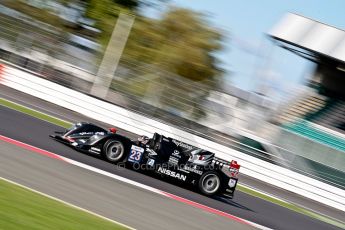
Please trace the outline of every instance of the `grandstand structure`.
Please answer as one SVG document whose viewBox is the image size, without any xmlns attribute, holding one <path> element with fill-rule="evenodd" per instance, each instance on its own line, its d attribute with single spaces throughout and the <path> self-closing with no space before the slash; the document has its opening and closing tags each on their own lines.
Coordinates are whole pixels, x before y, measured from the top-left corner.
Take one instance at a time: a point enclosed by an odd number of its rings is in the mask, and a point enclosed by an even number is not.
<svg viewBox="0 0 345 230">
<path fill-rule="evenodd" d="M 314 62 L 316 67 L 308 84 L 312 91 L 299 98 L 282 111 L 275 117 L 275 121 L 285 129 L 312 140 L 331 147 L 337 150 L 345 151 L 345 31 L 300 15 L 288 13 L 273 28 L 268 34 L 277 45 L 313 62 Z"/>
</svg>

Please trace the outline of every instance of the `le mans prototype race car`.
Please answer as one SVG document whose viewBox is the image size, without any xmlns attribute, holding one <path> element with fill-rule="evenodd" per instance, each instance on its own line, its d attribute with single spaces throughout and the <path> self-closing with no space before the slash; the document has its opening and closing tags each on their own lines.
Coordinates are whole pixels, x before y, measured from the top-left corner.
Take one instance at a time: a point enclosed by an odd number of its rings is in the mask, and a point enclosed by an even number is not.
<svg viewBox="0 0 345 230">
<path fill-rule="evenodd" d="M 90 153 L 102 156 L 107 161 L 118 164 L 122 163 L 134 169 L 149 170 L 155 173 L 159 174 L 165 178 L 188 184 L 202 193 L 208 196 L 219 195 L 223 195 L 229 198 L 233 198 L 235 189 L 237 184 L 240 165 L 235 161 L 228 162 L 215 157 L 214 153 L 207 151 L 168 137 L 155 133 L 151 139 L 145 136 L 139 136 L 137 140 L 132 140 L 127 137 L 117 134 L 115 128 L 111 128 L 107 130 L 90 123 L 83 122 L 79 122 L 63 132 L 55 132 L 57 135 L 49 135 L 56 140 L 73 147 L 78 151 Z"/>
</svg>

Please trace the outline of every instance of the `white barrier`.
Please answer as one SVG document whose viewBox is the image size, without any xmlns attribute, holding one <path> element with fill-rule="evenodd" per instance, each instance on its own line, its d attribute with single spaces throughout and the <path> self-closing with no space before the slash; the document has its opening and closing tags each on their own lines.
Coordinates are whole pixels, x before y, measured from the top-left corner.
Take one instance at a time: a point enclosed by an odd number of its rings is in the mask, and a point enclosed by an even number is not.
<svg viewBox="0 0 345 230">
<path fill-rule="evenodd" d="M 345 191 L 338 188 L 292 171 L 234 150 L 203 138 L 135 113 L 115 105 L 97 99 L 38 77 L 32 74 L 4 65 L 0 69 L 0 83 L 7 86 L 58 105 L 100 121 L 111 124 L 134 133 L 150 136 L 155 132 L 178 139 L 184 142 L 206 149 L 215 153 L 218 157 L 229 161 L 235 158 L 241 165 L 241 173 L 258 179 L 284 189 L 301 195 L 325 204 L 343 211 L 345 211 Z"/>
</svg>

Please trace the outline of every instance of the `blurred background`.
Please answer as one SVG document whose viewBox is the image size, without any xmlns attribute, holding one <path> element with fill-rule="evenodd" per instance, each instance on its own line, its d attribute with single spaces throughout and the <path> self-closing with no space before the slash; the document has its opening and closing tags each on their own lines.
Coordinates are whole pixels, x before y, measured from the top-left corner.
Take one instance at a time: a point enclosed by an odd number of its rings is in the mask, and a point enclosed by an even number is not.
<svg viewBox="0 0 345 230">
<path fill-rule="evenodd" d="M 249 2 L 239 3 L 224 0 L 216 4 L 192 1 L 146 0 L 0 0 L 0 57 L 2 62 L 10 63 L 42 77 L 87 94 L 91 94 L 126 108 L 211 139 L 245 153 L 291 169 L 345 189 L 345 104 L 344 100 L 345 78 L 345 24 L 345 15 L 334 13 L 345 6 L 341 0 L 328 5 L 330 14 L 319 11 L 322 0 L 317 5 L 310 1 L 289 1 L 289 5 L 268 1 L 253 3 L 250 9 L 244 6 Z M 284 15 L 289 10 L 297 13 Z"/>
</svg>

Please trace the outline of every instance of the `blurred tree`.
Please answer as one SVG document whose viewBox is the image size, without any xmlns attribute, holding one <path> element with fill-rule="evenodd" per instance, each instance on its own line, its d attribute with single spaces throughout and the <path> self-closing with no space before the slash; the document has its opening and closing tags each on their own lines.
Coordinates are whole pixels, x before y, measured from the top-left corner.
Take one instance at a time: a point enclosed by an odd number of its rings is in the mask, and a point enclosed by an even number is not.
<svg viewBox="0 0 345 230">
<path fill-rule="evenodd" d="M 73 0 L 59 0 L 59 2 L 65 6 L 68 6 L 69 3 L 73 2 Z"/>
<path fill-rule="evenodd" d="M 163 3 L 170 1 L 168 0 L 113 0 L 116 4 L 134 11 L 138 10 L 139 8 L 146 7 L 158 7 Z"/>
<path fill-rule="evenodd" d="M 95 20 L 96 22 L 96 27 L 102 31 L 102 32 L 99 38 L 100 43 L 104 46 L 107 44 L 110 37 L 118 16 L 120 11 L 125 12 L 137 14 L 141 7 L 157 7 L 161 4 L 170 0 L 83 0 L 86 4 L 86 16 Z"/>
<path fill-rule="evenodd" d="M 114 0 L 87 0 L 86 2 L 87 4 L 85 16 L 89 18 L 93 19 L 97 22 L 95 26 L 102 31 L 99 38 L 98 37 L 100 44 L 101 42 L 102 46 L 106 46 L 110 37 L 115 24 L 119 13 L 121 10 L 128 11 L 127 9 L 124 9 L 120 6 L 115 3 Z"/>
<path fill-rule="evenodd" d="M 171 110 L 187 112 L 195 118 L 202 118 L 205 114 L 205 107 L 202 102 L 208 95 L 211 89 L 215 89 L 221 84 L 223 71 L 220 67 L 220 63 L 215 54 L 223 49 L 222 42 L 223 36 L 221 31 L 211 27 L 207 19 L 206 15 L 190 10 L 181 8 L 172 8 L 158 19 L 141 18 L 137 18 L 128 41 L 123 57 L 126 63 L 136 63 L 137 67 L 144 63 L 149 74 L 160 77 L 156 80 L 165 83 L 156 85 L 157 92 L 164 87 L 164 93 L 159 100 L 162 107 L 166 107 Z M 135 86 L 136 90 L 143 87 L 142 81 L 140 86 Z M 155 88 L 151 86 L 149 91 Z"/>
<path fill-rule="evenodd" d="M 222 42 L 223 36 L 220 31 L 210 26 L 205 15 L 191 10 L 179 8 L 173 8 L 164 14 L 162 18 L 157 20 L 144 18 L 137 19 L 131 33 L 125 52 L 125 58 L 129 60 L 131 59 L 147 63 L 154 64 L 165 70 L 196 81 L 209 80 L 221 75 L 223 72 L 219 66 L 219 60 L 215 57 L 216 52 L 222 50 Z"/>
<path fill-rule="evenodd" d="M 148 91 L 164 87 L 165 95 L 176 95 L 176 97 L 163 97 L 159 98 L 160 107 L 165 108 L 170 111 L 182 111 L 191 114 L 195 118 L 199 118 L 205 115 L 205 108 L 202 104 L 211 89 L 215 89 L 221 84 L 223 71 L 220 67 L 220 62 L 215 54 L 222 50 L 223 33 L 219 29 L 212 27 L 206 15 L 192 10 L 181 8 L 171 8 L 157 19 L 149 18 L 140 15 L 138 10 L 148 5 L 155 7 L 164 0 L 133 1 L 111 0 L 88 0 L 87 16 L 96 20 L 98 28 L 102 30 L 100 41 L 102 45 L 106 45 L 110 37 L 119 12 L 124 10 L 131 13 L 136 13 L 136 19 L 122 57 L 122 62 L 131 65 L 126 67 L 134 74 L 130 75 L 145 79 L 156 79 L 156 81 L 165 83 L 152 86 L 150 81 L 130 84 L 125 92 L 132 93 L 138 96 L 144 96 Z"/>
<path fill-rule="evenodd" d="M 139 1 L 137 0 L 113 0 L 115 3 L 121 6 L 132 10 L 136 10 L 139 6 Z"/>
</svg>

